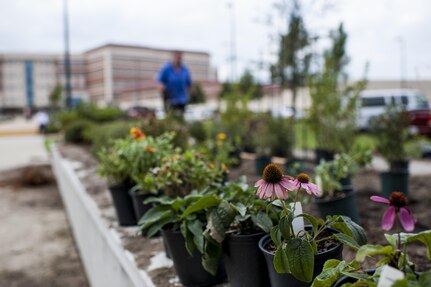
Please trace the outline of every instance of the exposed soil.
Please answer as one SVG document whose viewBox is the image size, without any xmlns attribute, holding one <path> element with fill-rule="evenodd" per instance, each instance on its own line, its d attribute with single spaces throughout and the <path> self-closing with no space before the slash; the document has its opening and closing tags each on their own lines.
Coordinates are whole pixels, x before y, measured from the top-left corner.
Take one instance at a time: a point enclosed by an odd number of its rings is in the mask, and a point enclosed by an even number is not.
<svg viewBox="0 0 431 287">
<path fill-rule="evenodd" d="M 136 234 L 129 229 L 118 226 L 117 220 L 105 179 L 96 175 L 96 162 L 85 148 L 71 145 L 60 146 L 60 151 L 64 157 L 76 162 L 76 170 L 87 191 L 100 208 L 102 217 L 108 225 L 117 229 L 122 236 L 124 247 L 133 253 L 140 269 L 147 270 L 151 263 L 151 258 L 163 251 L 163 247 L 160 238 L 150 240 Z M 353 179 L 353 184 L 358 190 L 358 203 L 361 219 L 361 224 L 368 233 L 369 242 L 373 244 L 386 244 L 384 234 L 380 228 L 380 221 L 386 207 L 382 204 L 375 203 L 369 200 L 370 196 L 379 193 L 379 180 L 378 173 L 373 170 L 365 170 Z M 431 197 L 428 193 L 431 187 L 431 177 L 411 177 L 410 182 L 410 207 L 418 220 L 416 232 L 431 228 L 430 215 Z M 148 272 L 156 285 L 161 287 L 180 286 L 173 267 L 159 267 Z M 255 173 L 254 161 L 250 159 L 244 159 L 241 166 L 230 171 L 229 179 L 235 179 L 242 175 L 247 175 L 250 184 L 254 184 L 261 176 Z M 420 270 L 430 268 L 424 247 L 419 245 L 411 249 L 411 258 L 418 266 Z M 310 202 L 304 206 L 305 212 L 318 216 L 317 208 Z M 345 248 L 344 253 L 346 261 L 353 257 L 354 253 Z M 364 267 L 369 267 L 371 263 L 367 262 Z"/>
<path fill-rule="evenodd" d="M 35 169 L 30 168 L 5 172 L 2 176 L 0 183 L 0 213 L 1 221 L 0 244 L 0 286 L 39 287 L 53 286 L 64 287 L 89 286 L 71 233 L 56 184 L 52 180 L 51 172 L 48 166 L 40 166 Z"/>
</svg>

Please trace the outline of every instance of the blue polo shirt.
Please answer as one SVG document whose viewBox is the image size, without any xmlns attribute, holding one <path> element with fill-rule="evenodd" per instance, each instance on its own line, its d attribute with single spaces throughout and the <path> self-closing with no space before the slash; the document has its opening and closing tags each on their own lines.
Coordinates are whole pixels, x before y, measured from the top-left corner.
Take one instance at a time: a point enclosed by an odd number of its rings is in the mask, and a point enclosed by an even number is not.
<svg viewBox="0 0 431 287">
<path fill-rule="evenodd" d="M 174 105 L 179 104 L 187 104 L 189 98 L 188 89 L 191 85 L 191 77 L 189 71 L 185 65 L 181 65 L 181 66 L 177 71 L 172 63 L 168 63 L 160 70 L 157 80 L 164 85 L 167 90 L 169 97 L 169 102 Z"/>
</svg>

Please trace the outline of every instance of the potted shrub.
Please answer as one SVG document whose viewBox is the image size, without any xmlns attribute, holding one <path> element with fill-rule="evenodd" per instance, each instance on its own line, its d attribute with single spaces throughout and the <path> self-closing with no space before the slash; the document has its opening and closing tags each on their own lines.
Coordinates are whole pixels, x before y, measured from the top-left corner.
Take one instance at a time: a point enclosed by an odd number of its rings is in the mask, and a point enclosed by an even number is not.
<svg viewBox="0 0 431 287">
<path fill-rule="evenodd" d="M 195 192 L 183 197 L 170 198 L 165 196 L 160 198 L 150 198 L 145 202 L 156 204 L 142 218 L 139 223 L 142 228 L 147 230 L 147 236 L 150 237 L 161 231 L 162 235 L 171 254 L 175 269 L 181 283 L 186 286 L 211 286 L 225 281 L 225 273 L 221 259 L 221 248 L 220 244 L 216 243 L 207 236 L 208 232 L 205 230 L 208 220 L 210 209 L 220 205 L 220 204 L 226 208 L 227 212 L 233 214 L 230 210 L 230 205 L 225 201 L 213 194 L 209 193 L 199 193 Z"/>
<path fill-rule="evenodd" d="M 393 192 L 388 199 L 378 196 L 372 196 L 371 199 L 377 202 L 389 205 L 388 209 L 382 219 L 382 229 L 389 232 L 395 225 L 397 228 L 396 234 L 384 234 L 389 245 L 375 245 L 367 244 L 360 247 L 356 254 L 356 259 L 349 263 L 337 260 L 331 260 L 327 261 L 321 274 L 316 277 L 312 286 L 350 286 L 355 283 L 355 286 L 377 286 L 382 277 L 387 277 L 386 270 L 392 270 L 390 274 L 393 274 L 399 278 L 389 277 L 395 286 L 428 286 L 431 278 L 431 273 L 429 270 L 420 274 L 415 271 L 415 265 L 410 260 L 407 251 L 410 244 L 419 243 L 425 244 L 428 250 L 428 259 L 431 259 L 431 230 L 423 231 L 419 233 L 410 233 L 414 230 L 415 224 L 415 220 L 410 210 L 407 206 L 408 202 L 407 198 L 402 192 Z M 367 270 L 363 270 L 361 263 L 368 259 L 372 259 L 375 264 L 375 269 Z M 401 228 L 405 230 L 407 233 L 402 232 Z"/>
<path fill-rule="evenodd" d="M 115 140 L 110 146 L 101 148 L 98 154 L 99 161 L 98 170 L 99 174 L 107 178 L 109 184 L 109 188 L 120 225 L 136 225 L 137 222 L 133 207 L 132 200 L 129 194 L 129 190 L 135 186 L 135 184 L 131 177 L 133 170 L 133 164 L 134 159 L 132 151 L 134 150 L 133 145 L 137 145 L 139 141 L 146 136 L 138 129 L 131 129 L 131 138 L 119 139 Z"/>
<path fill-rule="evenodd" d="M 365 232 L 361 227 L 346 217 L 340 216 L 328 216 L 325 221 L 319 220 L 308 214 L 302 213 L 298 214 L 296 210 L 299 206 L 298 197 L 301 191 L 305 191 L 310 194 L 320 195 L 320 189 L 316 185 L 309 182 L 309 176 L 303 173 L 295 179 L 283 175 L 281 168 L 274 164 L 270 164 L 265 168 L 262 179 L 257 182 L 257 194 L 260 198 L 273 200 L 268 204 L 282 206 L 282 211 L 278 224 L 272 228 L 270 234 L 260 239 L 259 246 L 266 259 L 272 287 L 285 286 L 309 286 L 314 277 L 321 272 L 325 261 L 332 258 L 341 259 L 343 246 L 345 244 L 355 249 L 359 248 L 359 245 L 366 242 Z M 289 207 L 285 202 L 289 196 L 289 192 L 294 194 L 294 199 Z M 303 229 L 299 222 L 303 217 L 311 224 Z"/>
<path fill-rule="evenodd" d="M 336 155 L 334 160 L 326 162 L 323 159 L 315 169 L 316 181 L 322 191 L 321 197 L 315 198 L 314 201 L 318 208 L 321 216 L 325 219 L 327 215 L 342 215 L 347 216 L 357 223 L 359 223 L 359 214 L 356 201 L 356 189 L 351 185 L 350 178 L 362 167 L 371 162 L 372 158 L 371 150 L 367 149 L 360 149 L 352 155 L 346 154 L 344 153 Z"/>
<path fill-rule="evenodd" d="M 381 181 L 381 187 L 383 195 L 387 197 L 394 189 L 402 192 L 408 195 L 408 185 L 409 171 L 408 167 L 409 163 L 408 156 L 405 147 L 405 145 L 409 137 L 409 122 L 408 115 L 406 111 L 395 106 L 389 106 L 386 110 L 385 114 L 375 118 L 372 123 L 373 131 L 377 139 L 377 148 L 382 157 L 389 163 L 389 171 L 380 173 Z"/>
</svg>

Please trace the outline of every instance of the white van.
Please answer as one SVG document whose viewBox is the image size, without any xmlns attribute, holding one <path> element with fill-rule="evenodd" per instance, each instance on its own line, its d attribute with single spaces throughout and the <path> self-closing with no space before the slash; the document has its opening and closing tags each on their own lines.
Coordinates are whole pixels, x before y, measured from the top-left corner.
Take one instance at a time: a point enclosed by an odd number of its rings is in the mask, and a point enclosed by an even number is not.
<svg viewBox="0 0 431 287">
<path fill-rule="evenodd" d="M 400 89 L 395 89 L 393 90 L 366 90 L 360 93 L 360 105 L 357 122 L 357 127 L 362 130 L 367 130 L 370 126 L 370 121 L 374 118 L 384 113 L 387 106 L 393 104 L 405 107 L 407 111 L 425 110 L 429 110 L 429 105 L 425 96 L 420 92 L 416 90 Z"/>
</svg>

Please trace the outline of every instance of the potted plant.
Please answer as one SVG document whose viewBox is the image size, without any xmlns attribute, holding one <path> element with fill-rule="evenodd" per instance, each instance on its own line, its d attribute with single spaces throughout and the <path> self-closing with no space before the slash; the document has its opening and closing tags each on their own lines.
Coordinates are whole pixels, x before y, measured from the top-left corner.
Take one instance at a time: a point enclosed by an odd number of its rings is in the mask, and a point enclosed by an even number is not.
<svg viewBox="0 0 431 287">
<path fill-rule="evenodd" d="M 321 216 L 325 219 L 327 215 L 342 215 L 347 216 L 357 223 L 359 223 L 359 214 L 356 201 L 356 189 L 351 185 L 350 178 L 359 171 L 360 168 L 371 162 L 372 158 L 372 153 L 370 149 L 363 148 L 365 149 L 359 149 L 351 155 L 343 153 L 336 155 L 334 160 L 326 162 L 323 159 L 315 169 L 315 173 L 316 181 L 322 191 L 322 195 L 319 197 L 314 199 L 314 202 L 317 206 Z"/>
<path fill-rule="evenodd" d="M 134 160 L 130 163 L 132 168 L 131 177 L 136 183 L 135 187 L 129 190 L 132 201 L 137 220 L 139 220 L 143 215 L 151 206 L 143 203 L 146 198 L 159 193 L 153 181 L 146 180 L 146 175 L 151 172 L 151 170 L 161 166 L 164 158 L 175 154 L 179 154 L 180 150 L 173 147 L 172 141 L 175 136 L 175 133 L 165 133 L 157 137 L 147 136 L 141 139 L 130 146 L 129 151 L 130 157 Z"/>
<path fill-rule="evenodd" d="M 401 192 L 393 192 L 388 199 L 378 196 L 372 196 L 371 199 L 377 202 L 389 205 L 388 209 L 382 219 L 382 229 L 389 232 L 395 225 L 398 231 L 394 234 L 384 234 L 389 245 L 375 245 L 367 244 L 360 247 L 356 254 L 356 259 L 349 263 L 337 260 L 330 260 L 326 262 L 323 271 L 314 281 L 312 286 L 349 286 L 354 283 L 358 286 L 375 286 L 388 277 L 392 282 L 393 286 L 428 286 L 431 278 L 431 271 L 427 271 L 419 274 L 415 271 L 415 266 L 410 260 L 407 251 L 410 244 L 419 243 L 425 244 L 428 250 L 428 259 L 431 260 L 431 230 L 423 231 L 419 233 L 410 233 L 414 230 L 415 224 L 415 220 L 409 208 L 407 207 L 408 203 L 407 197 Z M 376 269 L 363 270 L 361 263 L 369 258 L 374 260 Z M 408 233 L 402 232 L 401 228 Z"/>
<path fill-rule="evenodd" d="M 271 286 L 275 287 L 282 286 L 309 286 L 314 277 L 320 273 L 326 260 L 333 258 L 341 260 L 343 243 L 355 249 L 359 248 L 359 245 L 366 242 L 365 232 L 361 227 L 346 217 L 340 216 L 328 216 L 325 221 L 317 219 L 310 214 L 296 212 L 301 209 L 298 200 L 301 191 L 305 191 L 310 194 L 317 195 L 321 193 L 319 187 L 311 183 L 308 174 L 301 173 L 296 179 L 283 175 L 281 168 L 274 164 L 270 164 L 265 168 L 262 179 L 256 183 L 258 196 L 263 199 L 271 199 L 270 204 L 282 207 L 281 215 L 277 225 L 272 228 L 270 234 L 260 239 L 259 246 L 265 256 L 270 277 Z M 285 202 L 293 192 L 294 199 L 289 207 Z M 302 217 L 309 221 L 310 225 L 303 229 Z"/>
<path fill-rule="evenodd" d="M 139 175 L 133 178 L 137 181 L 137 186 L 143 189 L 149 189 L 149 191 L 155 193 L 159 192 L 163 195 L 174 198 L 178 196 L 186 196 L 194 190 L 200 190 L 205 188 L 215 182 L 222 182 L 223 174 L 223 169 L 208 161 L 206 157 L 197 151 L 191 149 L 184 152 L 177 152 L 162 158 L 160 166 L 150 169 L 147 173 Z"/>
<path fill-rule="evenodd" d="M 373 131 L 377 139 L 377 148 L 382 157 L 389 163 L 389 171 L 380 173 L 381 181 L 381 187 L 383 195 L 387 197 L 394 190 L 398 190 L 408 195 L 408 183 L 409 171 L 408 167 L 409 163 L 408 156 L 406 150 L 405 145 L 409 137 L 409 121 L 407 112 L 404 110 L 391 104 L 386 110 L 385 114 L 375 118 L 372 123 Z"/>
<path fill-rule="evenodd" d="M 265 167 L 270 163 L 271 163 L 272 149 L 276 140 L 276 133 L 271 132 L 269 122 L 269 115 L 261 115 L 254 123 L 251 132 L 253 136 L 252 141 L 256 153 L 255 166 L 256 170 L 256 174 L 261 175 Z"/>
<path fill-rule="evenodd" d="M 256 198 L 254 188 L 250 188 L 246 183 L 246 178 L 242 177 L 238 182 L 228 182 L 219 190 L 219 195 L 231 205 L 230 212 L 225 212 L 226 208 L 221 205 L 214 209 L 210 215 L 217 214 L 217 220 L 213 220 L 209 217 L 207 230 L 209 230 L 208 235 L 216 242 L 222 244 L 223 248 L 223 256 L 229 281 L 231 286 L 242 287 L 254 287 L 269 286 L 269 278 L 264 257 L 258 247 L 258 242 L 264 235 L 268 233 L 273 225 L 272 222 L 277 216 L 279 209 L 274 206 L 272 209 L 267 209 L 264 201 Z M 223 225 L 213 223 L 218 221 L 223 222 Z"/>
<path fill-rule="evenodd" d="M 337 30 L 331 32 L 332 45 L 324 54 L 324 64 L 322 70 L 309 78 L 308 84 L 310 92 L 311 101 L 311 105 L 308 111 L 308 122 L 316 138 L 316 163 L 318 164 L 322 158 L 327 161 L 332 160 L 336 153 L 348 152 L 353 145 L 356 131 L 357 105 L 359 94 L 365 87 L 365 80 L 352 84 L 348 83 L 347 75 L 344 70 L 349 61 L 345 48 L 347 41 L 347 36 L 341 24 Z"/>
<path fill-rule="evenodd" d="M 99 160 L 98 171 L 99 174 L 107 178 L 109 184 L 109 188 L 120 225 L 136 225 L 137 222 L 133 207 L 132 200 L 129 194 L 129 190 L 135 186 L 135 184 L 131 177 L 132 171 L 133 171 L 132 164 L 134 160 L 133 156 L 131 152 L 133 150 L 132 146 L 136 144 L 146 136 L 138 129 L 135 128 L 131 130 L 131 137 L 129 138 L 115 140 L 110 146 L 104 147 L 99 151 L 98 156 Z"/>
<path fill-rule="evenodd" d="M 201 193 L 194 192 L 183 197 L 170 198 L 165 196 L 158 198 L 150 198 L 145 202 L 155 204 L 142 218 L 139 223 L 142 228 L 147 230 L 147 236 L 150 237 L 161 231 L 162 235 L 171 254 L 175 269 L 182 284 L 186 286 L 211 286 L 225 281 L 225 273 L 221 259 L 221 248 L 220 244 L 216 243 L 207 236 L 208 232 L 205 228 L 207 224 L 210 210 L 221 204 L 233 217 L 233 213 L 230 209 L 230 205 L 214 194 L 201 192 Z"/>
</svg>

